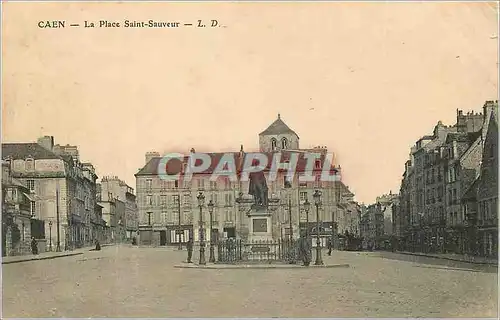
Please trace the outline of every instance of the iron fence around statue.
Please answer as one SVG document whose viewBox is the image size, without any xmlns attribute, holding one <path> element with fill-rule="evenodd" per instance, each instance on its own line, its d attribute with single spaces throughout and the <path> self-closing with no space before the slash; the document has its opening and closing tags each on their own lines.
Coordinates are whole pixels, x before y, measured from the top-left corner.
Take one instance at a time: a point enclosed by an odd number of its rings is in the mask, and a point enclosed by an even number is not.
<svg viewBox="0 0 500 320">
<path fill-rule="evenodd" d="M 246 262 L 263 263 L 284 262 L 288 263 L 295 262 L 298 260 L 297 254 L 296 241 L 288 239 L 280 239 L 273 241 L 246 241 L 239 239 L 225 239 L 227 240 L 222 240 L 217 243 L 217 263 L 241 263 Z"/>
</svg>

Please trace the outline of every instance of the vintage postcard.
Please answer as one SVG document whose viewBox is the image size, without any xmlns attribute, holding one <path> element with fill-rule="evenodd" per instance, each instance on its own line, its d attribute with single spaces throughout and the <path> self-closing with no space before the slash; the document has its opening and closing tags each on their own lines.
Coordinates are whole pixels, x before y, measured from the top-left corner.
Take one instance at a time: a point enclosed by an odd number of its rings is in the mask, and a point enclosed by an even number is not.
<svg viewBox="0 0 500 320">
<path fill-rule="evenodd" d="M 498 318 L 498 2 L 222 2 L 55 2 L 2 1 L 2 318 L 438 318 Z"/>
</svg>

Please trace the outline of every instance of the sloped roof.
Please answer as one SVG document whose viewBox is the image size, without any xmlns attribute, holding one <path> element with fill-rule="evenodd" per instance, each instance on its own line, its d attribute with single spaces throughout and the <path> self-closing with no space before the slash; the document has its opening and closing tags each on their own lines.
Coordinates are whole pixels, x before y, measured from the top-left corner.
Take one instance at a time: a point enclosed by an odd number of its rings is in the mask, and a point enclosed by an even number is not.
<svg viewBox="0 0 500 320">
<path fill-rule="evenodd" d="M 480 178 L 476 178 L 474 182 L 466 189 L 462 196 L 462 200 L 475 200 L 477 197 L 477 193 L 479 185 Z"/>
<path fill-rule="evenodd" d="M 239 170 L 239 164 L 244 162 L 245 157 L 253 153 L 244 153 L 241 156 L 239 152 L 234 152 L 232 153 L 207 153 L 211 158 L 210 166 L 205 170 L 198 174 L 209 174 L 214 173 L 222 157 L 227 154 L 232 155 L 234 160 L 236 169 Z M 281 154 L 281 158 L 280 163 L 285 163 L 286 161 L 291 159 L 291 154 L 296 154 L 298 158 L 295 172 L 300 173 L 305 171 L 307 163 L 307 159 L 304 153 L 297 152 L 283 151 Z M 147 175 L 158 175 L 158 167 L 162 159 L 161 157 L 154 157 L 142 168 L 136 174 L 136 176 Z M 188 163 L 189 156 L 185 156 L 181 164 L 179 159 L 170 159 L 166 165 L 166 170 L 167 174 L 172 175 L 179 173 L 183 166 Z M 263 171 L 269 171 L 273 164 L 273 158 L 276 152 L 270 152 L 266 153 L 259 153 L 265 155 L 268 159 L 266 168 Z M 322 173 L 323 164 L 326 159 L 325 155 L 321 155 L 318 159 L 320 162 L 319 168 L 313 167 L 312 171 L 316 173 Z M 330 168 L 330 174 L 337 173 L 338 169 Z M 201 164 L 199 161 L 194 164 L 197 166 Z M 287 169 L 280 169 L 277 171 L 287 171 Z M 226 167 L 224 170 L 231 169 Z"/>
<path fill-rule="evenodd" d="M 286 133 L 292 133 L 298 136 L 295 132 L 288 127 L 281 119 L 280 115 L 278 113 L 278 118 L 266 129 L 259 134 L 260 135 L 276 135 Z"/>
<path fill-rule="evenodd" d="M 4 159 L 8 157 L 12 159 L 25 159 L 31 157 L 36 160 L 39 159 L 61 159 L 61 157 L 50 151 L 44 148 L 37 143 L 2 143 L 2 158 Z"/>
</svg>

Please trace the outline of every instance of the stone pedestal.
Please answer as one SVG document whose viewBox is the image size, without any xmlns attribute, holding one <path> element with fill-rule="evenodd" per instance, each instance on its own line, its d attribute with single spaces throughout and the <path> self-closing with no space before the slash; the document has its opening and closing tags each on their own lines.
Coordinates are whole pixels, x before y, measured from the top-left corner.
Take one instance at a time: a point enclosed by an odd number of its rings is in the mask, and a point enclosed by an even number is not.
<svg viewBox="0 0 500 320">
<path fill-rule="evenodd" d="M 261 241 L 273 241 L 272 224 L 272 220 L 271 213 L 267 211 L 257 211 L 251 210 L 248 214 L 249 222 L 248 227 L 249 225 L 249 230 L 248 239 L 250 242 Z"/>
</svg>

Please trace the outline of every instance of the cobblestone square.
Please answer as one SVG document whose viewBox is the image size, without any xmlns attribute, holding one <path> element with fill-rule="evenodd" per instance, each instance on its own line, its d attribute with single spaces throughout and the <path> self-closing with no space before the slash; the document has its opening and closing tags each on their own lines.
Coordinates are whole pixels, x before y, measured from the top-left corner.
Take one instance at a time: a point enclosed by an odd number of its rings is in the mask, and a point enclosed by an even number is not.
<svg viewBox="0 0 500 320">
<path fill-rule="evenodd" d="M 210 270 L 173 268 L 186 258 L 186 252 L 163 248 L 144 248 L 118 246 L 104 248 L 101 252 L 90 251 L 78 256 L 3 265 L 3 317 L 234 317 L 481 317 L 497 317 L 497 269 L 477 265 L 390 253 L 334 252 L 332 256 L 324 256 L 325 263 L 349 263 L 349 268 L 318 269 Z"/>
</svg>

